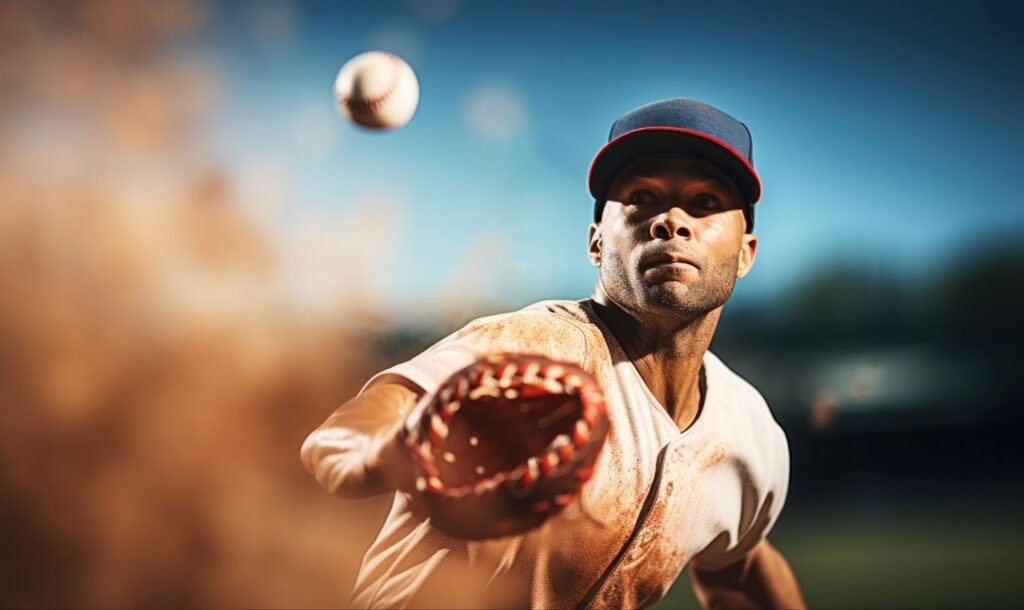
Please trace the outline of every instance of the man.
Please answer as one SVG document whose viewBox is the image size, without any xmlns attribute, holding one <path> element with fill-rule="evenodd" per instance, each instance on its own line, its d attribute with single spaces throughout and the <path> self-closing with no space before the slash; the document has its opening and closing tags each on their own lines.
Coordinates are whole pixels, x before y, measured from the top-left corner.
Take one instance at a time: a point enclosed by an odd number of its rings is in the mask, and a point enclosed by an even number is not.
<svg viewBox="0 0 1024 610">
<path fill-rule="evenodd" d="M 751 232 L 761 185 L 753 168 L 749 130 L 732 116 L 697 101 L 677 99 L 657 102 L 628 113 L 613 124 L 608 143 L 595 157 L 588 182 L 596 213 L 589 231 L 589 258 L 600 270 L 592 300 L 540 302 L 517 312 L 478 319 L 411 360 L 379 373 L 308 438 L 301 451 L 304 464 L 331 493 L 350 498 L 395 491 L 392 512 L 364 559 L 352 601 L 355 606 L 644 607 L 661 599 L 687 563 L 698 599 L 706 607 L 803 607 L 803 601 L 790 568 L 765 537 L 781 511 L 788 485 L 789 459 L 786 439 L 759 393 L 707 350 L 736 278 L 745 276 L 753 265 L 758 241 Z M 450 375 L 485 353 L 535 353 L 578 364 L 595 376 L 605 393 L 611 428 L 593 475 L 573 504 L 534 531 L 493 541 L 469 542 L 445 536 L 412 509 L 411 470 L 396 436 L 403 419 L 421 395 L 434 392 Z"/>
</svg>

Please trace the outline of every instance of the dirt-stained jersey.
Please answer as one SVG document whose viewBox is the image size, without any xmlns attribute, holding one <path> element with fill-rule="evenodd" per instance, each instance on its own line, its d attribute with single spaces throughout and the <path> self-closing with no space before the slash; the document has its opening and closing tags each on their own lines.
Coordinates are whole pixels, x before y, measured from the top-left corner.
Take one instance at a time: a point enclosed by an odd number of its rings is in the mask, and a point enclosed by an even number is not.
<svg viewBox="0 0 1024 610">
<path fill-rule="evenodd" d="M 703 359 L 706 383 L 703 407 L 694 423 L 683 433 L 652 394 L 612 333 L 595 314 L 591 301 L 543 301 L 520 311 L 477 319 L 412 359 L 375 375 L 363 389 L 397 375 L 433 393 L 448 377 L 483 354 L 495 352 L 533 353 L 576 363 L 596 377 L 604 391 L 612 428 L 593 475 L 575 502 L 535 531 L 499 540 L 476 542 L 454 539 L 433 528 L 429 520 L 411 512 L 407 495 L 399 491 L 379 536 L 365 555 L 351 601 L 355 607 L 514 607 L 553 608 L 576 607 L 629 539 L 630 545 L 593 598 L 590 607 L 645 607 L 662 598 L 687 562 L 706 568 L 721 568 L 737 560 L 766 536 L 782 509 L 788 486 L 789 456 L 786 438 L 760 394 L 708 351 Z M 652 495 L 641 529 L 633 532 L 649 491 Z"/>
</svg>

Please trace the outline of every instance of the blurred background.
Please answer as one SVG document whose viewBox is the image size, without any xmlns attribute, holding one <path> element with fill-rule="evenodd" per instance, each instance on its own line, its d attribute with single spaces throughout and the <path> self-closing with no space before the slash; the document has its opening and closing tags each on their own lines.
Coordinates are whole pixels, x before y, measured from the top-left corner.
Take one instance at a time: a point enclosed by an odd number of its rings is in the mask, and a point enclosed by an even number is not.
<svg viewBox="0 0 1024 610">
<path fill-rule="evenodd" d="M 476 316 L 519 308 L 540 299 L 588 297 L 596 275 L 586 260 L 587 169 L 615 117 L 649 101 L 685 95 L 716 105 L 750 125 L 765 195 L 757 207 L 758 262 L 727 306 L 712 349 L 763 392 L 789 436 L 792 458 L 791 496 L 771 539 L 788 556 L 812 607 L 1014 607 L 1024 602 L 1021 563 L 1020 345 L 1024 339 L 1024 218 L 1019 183 L 1024 11 L 1019 3 L 472 3 L 455 0 L 413 0 L 398 3 L 184 2 L 0 2 L 0 299 L 0 605 L 7 607 L 333 607 L 346 605 L 359 560 L 385 517 L 387 498 L 342 503 L 321 490 L 297 460 L 301 440 L 377 370 L 409 357 Z M 420 108 L 408 127 L 385 135 L 360 132 L 341 119 L 330 92 L 345 59 L 376 47 L 402 55 L 419 74 Z M 697 607 L 684 575 L 659 607 Z"/>
</svg>

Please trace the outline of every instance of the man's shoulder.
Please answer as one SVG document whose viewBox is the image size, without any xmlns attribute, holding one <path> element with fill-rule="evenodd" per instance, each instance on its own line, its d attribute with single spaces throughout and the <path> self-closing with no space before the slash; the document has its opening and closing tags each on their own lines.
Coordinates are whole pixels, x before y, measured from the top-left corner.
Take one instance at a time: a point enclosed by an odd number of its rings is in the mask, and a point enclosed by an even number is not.
<svg viewBox="0 0 1024 610">
<path fill-rule="evenodd" d="M 432 391 L 452 374 L 485 355 L 502 353 L 542 355 L 553 360 L 575 363 L 585 367 L 591 355 L 596 351 L 594 342 L 602 340 L 599 331 L 589 323 L 584 303 L 573 301 L 541 301 L 519 310 L 476 318 L 407 361 L 395 365 L 373 376 L 364 387 L 362 391 L 391 376 L 403 377 L 427 391 Z"/>
<path fill-rule="evenodd" d="M 708 349 L 704 360 L 712 392 L 716 395 L 716 400 L 744 413 L 747 417 L 752 418 L 752 422 L 769 426 L 774 429 L 781 431 L 767 402 L 758 389 L 728 366 L 716 355 Z"/>
<path fill-rule="evenodd" d="M 513 337 L 528 342 L 541 336 L 553 333 L 557 335 L 570 335 L 565 339 L 579 338 L 592 332 L 597 329 L 591 318 L 591 314 L 585 301 L 562 300 L 544 300 L 532 304 L 515 311 L 500 313 L 474 319 L 453 334 L 453 337 L 461 337 L 472 334 L 481 334 Z"/>
<path fill-rule="evenodd" d="M 727 393 L 729 397 L 744 404 L 759 405 L 767 405 L 761 393 L 749 382 L 738 374 L 709 349 L 705 354 L 704 361 L 709 376 L 713 377 L 717 387 Z"/>
<path fill-rule="evenodd" d="M 534 303 L 519 310 L 491 315 L 475 319 L 451 335 L 449 341 L 471 341 L 478 349 L 497 352 L 538 353 L 553 359 L 583 362 L 595 341 L 600 340 L 600 331 L 592 322 L 586 301 L 558 300 L 547 300 Z"/>
<path fill-rule="evenodd" d="M 708 374 L 709 396 L 713 395 L 716 409 L 727 416 L 717 418 L 723 432 L 735 440 L 734 449 L 738 456 L 744 457 L 751 472 L 761 472 L 777 484 L 785 486 L 788 480 L 789 444 L 784 430 L 775 418 L 766 400 L 754 386 L 728 367 L 715 355 L 708 350 L 704 359 Z"/>
</svg>

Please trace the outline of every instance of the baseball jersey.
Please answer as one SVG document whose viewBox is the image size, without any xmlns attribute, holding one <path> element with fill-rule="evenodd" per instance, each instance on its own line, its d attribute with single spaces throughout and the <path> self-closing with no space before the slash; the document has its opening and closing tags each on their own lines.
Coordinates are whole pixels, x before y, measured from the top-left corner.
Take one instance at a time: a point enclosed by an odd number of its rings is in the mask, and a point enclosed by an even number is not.
<svg viewBox="0 0 1024 610">
<path fill-rule="evenodd" d="M 782 509 L 788 486 L 789 456 L 786 438 L 760 394 L 709 351 L 703 358 L 706 383 L 703 405 L 695 421 L 683 432 L 657 401 L 613 334 L 596 314 L 591 301 L 542 301 L 518 311 L 478 319 L 406 362 L 376 374 L 363 390 L 396 374 L 432 393 L 450 376 L 484 354 L 496 352 L 531 353 L 577 364 L 594 376 L 604 391 L 611 429 L 592 476 L 575 501 L 538 528 L 523 534 L 490 541 L 467 541 L 450 537 L 433 527 L 429 519 L 411 511 L 408 495 L 397 491 L 382 530 L 365 555 L 353 593 L 353 607 L 516 607 L 555 608 L 576 607 L 629 540 L 630 545 L 591 601 L 590 607 L 645 607 L 662 598 L 688 561 L 707 570 L 721 568 L 738 560 L 768 534 Z M 649 492 L 653 495 L 641 528 L 634 532 Z"/>
</svg>

